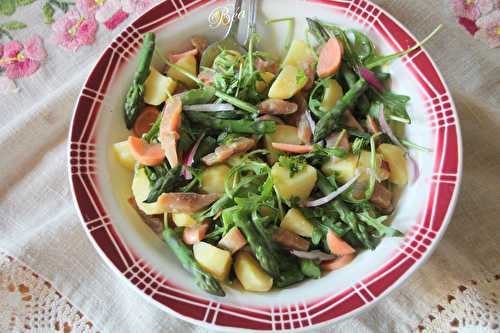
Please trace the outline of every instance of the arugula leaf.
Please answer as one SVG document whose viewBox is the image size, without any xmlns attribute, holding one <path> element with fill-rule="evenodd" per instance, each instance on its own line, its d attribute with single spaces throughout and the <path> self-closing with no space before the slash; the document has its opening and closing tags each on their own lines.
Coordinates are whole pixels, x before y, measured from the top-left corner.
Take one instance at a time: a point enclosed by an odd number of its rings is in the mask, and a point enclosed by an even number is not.
<svg viewBox="0 0 500 333">
<path fill-rule="evenodd" d="M 382 238 L 383 237 L 400 237 L 404 234 L 398 230 L 388 226 L 383 223 L 388 219 L 388 216 L 381 216 L 376 218 L 371 216 L 366 210 L 364 212 L 356 214 L 359 219 L 375 229 L 377 233 L 376 237 Z"/>
<path fill-rule="evenodd" d="M 384 104 L 385 110 L 390 113 L 389 118 L 393 119 L 394 116 L 409 124 L 411 123 L 411 119 L 408 114 L 406 108 L 407 104 L 410 100 L 409 96 L 395 94 L 387 90 L 383 92 L 380 92 L 375 89 L 371 89 L 375 99 L 380 102 Z M 373 109 L 370 109 L 370 114 L 377 111 L 377 119 L 378 117 L 378 110 L 376 111 L 375 110 L 376 105 L 372 105 Z"/>
<path fill-rule="evenodd" d="M 303 156 L 297 155 L 299 156 L 290 156 L 282 155 L 281 157 L 280 155 L 278 162 L 281 167 L 287 168 L 290 172 L 290 177 L 293 178 L 296 174 L 301 172 L 306 166 L 307 164 Z"/>
<path fill-rule="evenodd" d="M 366 68 L 371 69 L 375 67 L 380 66 L 389 62 L 393 60 L 404 56 L 412 52 L 421 47 L 428 41 L 442 28 L 442 23 L 423 40 L 421 42 L 417 42 L 413 47 L 411 47 L 404 51 L 394 53 L 390 55 L 385 56 L 381 55 L 374 55 L 370 60 L 369 58 L 366 64 Z"/>
<path fill-rule="evenodd" d="M 347 32 L 354 34 L 354 43 L 352 46 L 352 50 L 353 54 L 357 57 L 359 62 L 364 63 L 364 61 L 372 56 L 374 52 L 374 47 L 370 39 L 364 34 L 356 30 L 351 29 Z"/>
<path fill-rule="evenodd" d="M 367 138 L 356 137 L 352 145 L 352 151 L 354 155 L 360 155 L 363 149 L 367 147 L 369 143 L 369 140 L 365 139 Z"/>
</svg>

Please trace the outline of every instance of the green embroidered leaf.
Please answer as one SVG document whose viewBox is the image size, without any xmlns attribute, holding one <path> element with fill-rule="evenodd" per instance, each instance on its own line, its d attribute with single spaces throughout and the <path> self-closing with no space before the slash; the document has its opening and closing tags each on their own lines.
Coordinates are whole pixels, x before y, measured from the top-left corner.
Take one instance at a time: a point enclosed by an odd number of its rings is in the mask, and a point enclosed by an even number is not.
<svg viewBox="0 0 500 333">
<path fill-rule="evenodd" d="M 16 8 L 16 4 L 15 0 L 0 0 L 0 15 L 9 16 L 13 14 L 15 12 Z"/>
<path fill-rule="evenodd" d="M 18 30 L 26 28 L 28 26 L 24 23 L 19 21 L 12 21 L 8 22 L 0 24 L 0 27 L 6 30 Z"/>
<path fill-rule="evenodd" d="M 11 34 L 6 30 L 0 27 L 0 39 L 4 37 L 5 36 L 11 40 L 13 40 L 13 38 Z"/>
<path fill-rule="evenodd" d="M 53 18 L 55 11 L 51 4 L 48 2 L 46 2 L 43 6 L 42 11 L 43 9 L 44 22 L 47 24 L 51 24 L 54 22 L 54 18 Z"/>
<path fill-rule="evenodd" d="M 70 5 L 71 6 L 75 4 L 76 3 L 57 0 L 49 0 L 49 3 L 53 6 L 57 7 L 58 8 L 65 13 L 68 11 Z"/>
<path fill-rule="evenodd" d="M 17 5 L 20 6 L 25 6 L 31 4 L 37 0 L 16 0 Z"/>
</svg>

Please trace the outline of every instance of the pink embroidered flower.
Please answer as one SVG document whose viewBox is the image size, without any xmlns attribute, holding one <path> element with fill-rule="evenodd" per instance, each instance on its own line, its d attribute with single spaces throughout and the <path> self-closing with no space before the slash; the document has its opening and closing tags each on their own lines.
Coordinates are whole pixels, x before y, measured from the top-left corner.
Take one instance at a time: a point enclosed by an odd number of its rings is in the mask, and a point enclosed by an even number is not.
<svg viewBox="0 0 500 333">
<path fill-rule="evenodd" d="M 95 16 L 97 21 L 103 23 L 108 29 L 112 30 L 122 22 L 129 16 L 126 12 L 122 10 L 122 3 L 118 0 L 106 0 L 97 10 Z"/>
<path fill-rule="evenodd" d="M 481 15 L 481 13 L 487 13 L 493 9 L 493 5 L 491 0 L 452 0 L 452 6 L 454 13 L 458 17 L 463 17 L 473 21 L 477 20 Z"/>
<path fill-rule="evenodd" d="M 40 65 L 40 62 L 44 60 L 47 55 L 44 48 L 42 39 L 38 35 L 33 35 L 21 44 L 20 42 L 13 40 L 0 47 L 0 67 L 5 68 L 5 75 L 7 78 L 14 79 L 30 75 L 37 71 Z"/>
<path fill-rule="evenodd" d="M 476 23 L 480 29 L 476 35 L 480 39 L 488 43 L 489 46 L 493 48 L 500 47 L 500 10 L 496 10 L 490 14 L 486 16 L 481 17 Z"/>
<path fill-rule="evenodd" d="M 75 9 L 71 9 L 63 16 L 52 25 L 54 32 L 54 37 L 57 44 L 74 51 L 78 50 L 81 46 L 90 44 L 94 42 L 96 33 L 98 26 L 96 20 L 91 16 L 84 16 Z"/>
</svg>

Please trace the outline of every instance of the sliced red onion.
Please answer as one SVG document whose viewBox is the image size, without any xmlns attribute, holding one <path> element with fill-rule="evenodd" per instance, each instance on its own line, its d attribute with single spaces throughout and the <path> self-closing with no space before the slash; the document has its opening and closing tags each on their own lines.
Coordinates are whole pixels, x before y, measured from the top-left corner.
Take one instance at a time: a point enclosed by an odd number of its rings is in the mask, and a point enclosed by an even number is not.
<svg viewBox="0 0 500 333">
<path fill-rule="evenodd" d="M 383 104 L 382 104 L 379 111 L 378 118 L 381 128 L 382 131 L 389 136 L 389 137 L 394 144 L 398 146 L 406 152 L 407 152 L 407 150 L 405 146 L 401 144 L 401 143 L 398 139 L 393 132 L 391 127 L 390 126 L 387 122 L 385 117 L 384 108 Z"/>
<path fill-rule="evenodd" d="M 183 110 L 188 111 L 209 112 L 231 111 L 235 110 L 234 106 L 228 103 L 221 103 L 219 104 L 207 104 L 189 105 L 183 106 Z"/>
<path fill-rule="evenodd" d="M 321 251 L 317 250 L 309 251 L 310 252 L 295 250 L 291 250 L 290 252 L 294 255 L 299 258 L 311 260 L 328 261 L 336 258 L 336 256 L 329 254 L 327 254 Z"/>
<path fill-rule="evenodd" d="M 309 109 L 306 109 L 305 112 L 306 119 L 310 127 L 312 133 L 314 133 L 316 126 L 316 124 L 312 117 Z"/>
<path fill-rule="evenodd" d="M 382 92 L 386 89 L 382 83 L 376 76 L 373 72 L 368 69 L 364 67 L 360 67 L 359 69 L 359 73 L 361 77 L 365 79 L 368 83 L 381 92 Z"/>
<path fill-rule="evenodd" d="M 417 163 L 408 152 L 407 155 L 406 155 L 410 165 L 410 185 L 412 185 L 416 182 L 420 175 L 420 170 Z"/>
<path fill-rule="evenodd" d="M 304 205 L 306 207 L 314 207 L 323 205 L 329 202 L 347 190 L 348 190 L 351 185 L 358 179 L 361 174 L 357 169 L 354 177 L 352 178 L 347 182 L 336 190 L 325 196 L 321 198 L 311 201 L 306 202 Z"/>
<path fill-rule="evenodd" d="M 420 175 L 420 171 L 417 163 L 410 154 L 408 150 L 398 139 L 393 132 L 391 128 L 387 122 L 385 117 L 383 104 L 379 111 L 378 119 L 382 130 L 385 134 L 387 134 L 393 143 L 401 148 L 406 154 L 406 156 L 410 164 L 410 185 L 414 184 Z"/>
<path fill-rule="evenodd" d="M 198 138 L 197 140 L 189 152 L 183 166 L 182 173 L 185 179 L 189 180 L 193 178 L 193 177 L 188 168 L 190 166 L 194 163 L 194 157 L 200 144 L 204 137 L 206 133 L 205 130 Z"/>
</svg>

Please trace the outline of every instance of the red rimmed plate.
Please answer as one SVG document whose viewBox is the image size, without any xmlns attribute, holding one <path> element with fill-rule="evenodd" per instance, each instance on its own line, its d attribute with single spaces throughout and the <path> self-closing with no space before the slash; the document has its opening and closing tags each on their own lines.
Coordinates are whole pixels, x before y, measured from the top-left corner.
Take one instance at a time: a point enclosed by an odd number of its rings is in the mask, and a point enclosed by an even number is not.
<svg viewBox="0 0 500 333">
<path fill-rule="evenodd" d="M 193 34 L 204 34 L 214 38 L 222 34 L 224 27 L 209 27 L 208 18 L 215 8 L 229 8 L 227 1 L 185 0 L 167 0 L 151 9 L 122 31 L 103 53 L 88 78 L 80 94 L 71 125 L 69 152 L 70 179 L 76 204 L 85 229 L 98 251 L 115 272 L 131 282 L 144 297 L 168 312 L 197 324 L 233 332 L 239 329 L 276 331 L 311 329 L 340 320 L 364 310 L 399 285 L 427 259 L 442 236 L 450 219 L 456 202 L 461 175 L 462 148 L 458 118 L 452 99 L 439 71 L 427 53 L 420 49 L 390 65 L 393 91 L 412 97 L 409 110 L 414 122 L 407 130 L 407 137 L 418 144 L 432 148 L 432 153 L 413 153 L 421 169 L 420 179 L 402 193 L 393 224 L 405 233 L 405 238 L 386 238 L 375 251 L 365 251 L 350 265 L 319 280 L 309 281 L 290 288 L 265 294 L 252 294 L 228 287 L 225 299 L 212 296 L 194 288 L 192 280 L 160 240 L 138 218 L 125 201 L 130 195 L 131 175 L 117 164 L 110 151 L 111 144 L 127 137 L 122 117 L 122 103 L 136 63 L 136 54 L 142 42 L 142 33 L 155 30 L 161 50 L 174 50 Z M 304 33 L 304 17 L 317 17 L 341 25 L 361 30 L 368 34 L 382 53 L 405 49 L 415 44 L 416 40 L 399 22 L 379 7 L 365 0 L 325 1 L 318 0 L 304 1 L 276 0 L 261 2 L 260 18 L 276 18 L 285 15 L 297 17 L 296 37 Z M 263 37 L 263 49 L 278 49 L 284 29 L 278 25 L 258 27 Z"/>
</svg>

